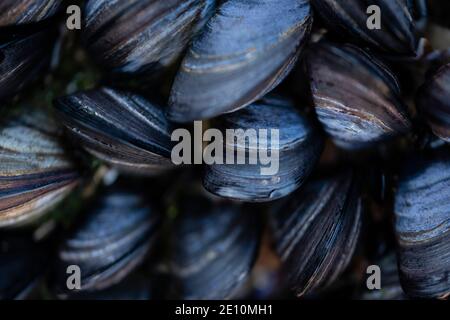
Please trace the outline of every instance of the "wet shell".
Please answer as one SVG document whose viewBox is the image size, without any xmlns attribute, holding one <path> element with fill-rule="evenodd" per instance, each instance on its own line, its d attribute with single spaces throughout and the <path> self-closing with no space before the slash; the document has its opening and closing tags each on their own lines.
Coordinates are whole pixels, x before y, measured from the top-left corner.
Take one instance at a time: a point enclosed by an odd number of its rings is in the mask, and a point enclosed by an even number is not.
<svg viewBox="0 0 450 320">
<path fill-rule="evenodd" d="M 441 67 L 422 87 L 419 92 L 417 99 L 417 106 L 425 116 L 435 135 L 449 143 L 450 141 L 450 64 Z"/>
<path fill-rule="evenodd" d="M 401 285 L 409 297 L 422 298 L 442 297 L 450 295 L 450 201 L 448 195 L 450 191 L 450 157 L 448 153 L 440 154 L 425 158 L 412 159 L 400 178 L 398 189 L 395 200 L 395 207 L 396 221 L 395 226 L 398 242 L 398 253 Z"/>
<path fill-rule="evenodd" d="M 362 0 L 313 0 L 312 4 L 332 31 L 336 32 L 339 35 L 344 35 L 346 40 L 350 38 L 360 44 L 367 45 L 380 51 L 396 55 L 411 56 L 416 56 L 418 45 L 418 39 L 416 26 L 415 15 L 422 16 L 420 2 L 416 5 L 414 0 L 374 0 L 370 1 Z M 374 13 L 368 14 L 368 7 L 376 4 L 380 9 L 380 29 L 372 29 L 368 28 L 369 19 Z"/>
<path fill-rule="evenodd" d="M 257 100 L 275 87 L 289 73 L 309 35 L 312 19 L 309 2 L 305 0 L 264 0 L 258 1 L 233 0 L 224 2 L 199 36 L 195 39 L 182 63 L 171 92 L 169 118 L 177 122 L 187 122 L 192 120 L 209 118 L 244 107 Z"/>
<path fill-rule="evenodd" d="M 311 89 L 317 114 L 326 131 L 338 146 L 347 149 L 355 149 L 368 147 L 408 131 L 411 125 L 405 105 L 401 99 L 399 86 L 395 77 L 379 60 L 360 49 L 351 45 L 337 45 L 324 41 L 312 47 L 307 58 L 311 82 Z"/>
<path fill-rule="evenodd" d="M 174 166 L 170 160 L 171 148 L 171 129 L 161 106 L 133 93 L 115 90 L 110 88 L 100 88 L 101 89 L 81 92 L 56 99 L 55 104 L 57 112 L 65 127 L 76 142 L 81 144 L 89 153 L 124 172 L 154 174 Z"/>
<path fill-rule="evenodd" d="M 54 15 L 60 7 L 62 0 L 2 0 L 0 3 L 0 27 L 33 23 L 41 21 Z"/>
<path fill-rule="evenodd" d="M 290 100 L 274 96 L 270 96 L 249 106 L 243 110 L 224 116 L 219 120 L 225 142 L 224 153 L 222 164 L 213 164 L 206 167 L 203 182 L 206 189 L 215 194 L 224 197 L 247 201 L 261 202 L 274 200 L 287 195 L 299 187 L 308 176 L 321 154 L 323 143 L 321 134 L 307 118 L 296 111 Z M 242 155 L 244 164 L 239 164 L 234 156 L 234 164 L 226 164 L 226 157 L 229 153 L 234 155 L 235 150 Z M 235 141 L 228 141 L 226 133 L 227 129 L 243 130 Z M 267 156 L 269 150 L 272 158 L 272 163 L 263 165 L 258 151 Z M 246 139 L 246 132 L 250 134 L 254 129 L 255 144 L 250 146 Z M 250 156 L 258 160 L 257 164 L 250 164 Z M 263 134 L 260 130 L 268 130 L 267 134 Z M 262 176 L 263 167 L 267 172 Z M 270 132 L 277 129 L 277 132 Z M 278 137 L 273 134 L 278 133 Z"/>
<path fill-rule="evenodd" d="M 271 216 L 273 233 L 277 251 L 280 255 L 287 278 L 287 282 L 296 295 L 300 297 L 323 288 L 330 284 L 345 270 L 351 259 L 355 249 L 360 232 L 362 205 L 359 193 L 359 187 L 353 175 L 349 171 L 331 178 L 309 181 L 302 188 L 299 193 L 293 196 L 287 201 L 274 208 Z"/>
<path fill-rule="evenodd" d="M 62 293 L 62 298 L 67 289 L 66 285 L 67 275 L 66 270 L 69 265 L 76 265 L 80 267 L 81 275 L 81 291 L 103 290 L 119 282 L 137 267 L 144 259 L 154 243 L 160 223 L 161 217 L 146 201 L 143 196 L 130 192 L 117 189 L 111 189 L 99 197 L 84 219 L 64 241 L 58 252 L 58 260 L 56 264 L 57 282 L 57 291 Z"/>
<path fill-rule="evenodd" d="M 44 30 L 33 34 L 7 41 L 0 41 L 0 101 L 10 98 L 28 85 L 49 66 L 52 48 L 53 34 L 48 30 Z"/>
<path fill-rule="evenodd" d="M 4 119 L 0 122 L 0 227 L 21 225 L 35 220 L 52 208 L 71 192 L 78 182 L 80 177 L 78 170 L 63 148 L 60 139 L 60 132 L 55 122 L 47 115 L 41 112 L 24 110 L 22 115 Z"/>
<path fill-rule="evenodd" d="M 205 199 L 191 200 L 188 206 L 181 211 L 175 222 L 175 229 L 173 233 L 171 249 L 172 255 L 170 269 L 174 277 L 173 295 L 177 298 L 186 299 L 230 299 L 236 297 L 249 275 L 257 256 L 259 245 L 260 231 L 258 217 L 249 212 L 243 212 L 239 207 L 227 204 L 217 205 L 207 207 Z"/>
<path fill-rule="evenodd" d="M 84 41 L 93 58 L 104 68 L 112 72 L 125 74 L 144 73 L 152 72 L 172 64 L 180 55 L 193 35 L 200 29 L 211 15 L 215 5 L 215 0 L 131 0 L 126 1 L 108 0 L 89 0 L 86 5 L 84 16 L 85 18 L 83 32 Z"/>
</svg>

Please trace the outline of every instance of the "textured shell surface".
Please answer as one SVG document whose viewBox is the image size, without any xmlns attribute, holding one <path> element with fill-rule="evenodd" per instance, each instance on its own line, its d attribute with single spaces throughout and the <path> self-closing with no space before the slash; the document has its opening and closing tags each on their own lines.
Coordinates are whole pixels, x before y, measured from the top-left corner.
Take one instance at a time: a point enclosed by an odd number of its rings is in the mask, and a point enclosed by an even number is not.
<svg viewBox="0 0 450 320">
<path fill-rule="evenodd" d="M 287 276 L 287 281 L 291 288 L 299 297 L 323 288 L 332 283 L 347 267 L 355 250 L 361 227 L 362 204 L 357 181 L 352 172 L 343 172 L 331 178 L 308 181 L 301 189 L 299 193 L 294 195 L 279 205 L 274 207 L 271 216 L 271 223 L 277 251 L 282 261 Z"/>
<path fill-rule="evenodd" d="M 110 71 L 120 73 L 142 73 L 151 72 L 169 65 L 176 61 L 187 45 L 192 36 L 202 27 L 211 15 L 215 6 L 215 0 L 130 0 L 126 1 L 108 0 L 90 0 L 86 2 L 83 36 L 88 49 L 95 60 L 101 65 Z"/>
<path fill-rule="evenodd" d="M 396 219 L 395 228 L 398 240 L 400 277 L 403 289 L 410 297 L 423 298 L 442 297 L 450 295 L 450 201 L 447 196 L 450 186 L 450 156 L 445 151 L 432 156 L 411 159 L 400 178 L 398 189 L 395 199 L 395 209 Z"/>
<path fill-rule="evenodd" d="M 277 1 L 265 0 L 259 1 L 234 0 L 223 2 L 214 15 L 208 22 L 201 34 L 194 39 L 183 61 L 172 88 L 169 106 L 169 119 L 178 122 L 186 122 L 194 120 L 209 118 L 244 107 L 257 100 L 274 88 L 290 71 L 309 35 L 312 22 L 312 17 L 309 2 L 304 0 L 283 0 Z"/>
<path fill-rule="evenodd" d="M 0 227 L 21 225 L 36 219 L 52 208 L 67 195 L 79 182 L 80 174 L 72 160 L 65 151 L 60 140 L 61 133 L 56 124 L 47 114 L 39 111 L 33 111 L 16 116 L 3 119 L 0 125 Z"/>
<path fill-rule="evenodd" d="M 415 56 L 417 52 L 418 43 L 418 39 L 416 27 L 415 15 L 420 10 L 416 6 L 415 1 L 405 0 L 315 0 L 311 3 L 324 20 L 333 31 L 352 37 L 358 43 L 370 46 L 380 51 L 396 55 Z M 368 17 L 367 10 L 370 5 L 376 5 L 380 8 L 381 18 L 381 28 L 368 29 L 367 25 Z"/>
<path fill-rule="evenodd" d="M 432 129 L 435 135 L 449 143 L 450 141 L 450 63 L 441 67 L 420 89 L 417 99 L 417 105 L 426 117 L 428 122 Z"/>
<path fill-rule="evenodd" d="M 101 160 L 126 172 L 136 173 L 153 174 L 174 166 L 170 160 L 171 148 L 171 125 L 167 120 L 161 106 L 147 100 L 141 96 L 134 93 L 107 88 L 80 92 L 59 98 L 55 102 L 55 106 L 62 121 L 71 136 L 77 141 L 90 153 Z"/>
<path fill-rule="evenodd" d="M 2 0 L 0 3 L 0 27 L 8 26 L 21 25 L 39 22 L 54 15 L 60 7 L 62 0 Z"/>
<path fill-rule="evenodd" d="M 406 106 L 402 100 L 399 86 L 396 77 L 386 66 L 373 56 L 362 50 L 352 45 L 337 45 L 326 41 L 322 41 L 312 47 L 307 59 L 311 81 L 311 89 L 317 115 L 325 130 L 339 147 L 349 149 L 364 148 L 409 131 L 411 124 Z"/>
<path fill-rule="evenodd" d="M 260 234 L 259 221 L 257 216 L 247 212 L 243 212 L 238 206 L 226 204 L 208 208 L 204 206 L 205 202 L 193 201 L 188 208 L 182 212 L 175 222 L 176 223 L 171 247 L 172 253 L 170 268 L 175 278 L 175 297 L 186 299 L 226 299 L 235 298 L 242 286 L 248 278 L 258 253 Z"/>
<path fill-rule="evenodd" d="M 237 139 L 232 141 L 225 140 L 223 164 L 207 165 L 203 179 L 203 183 L 206 189 L 215 194 L 224 197 L 253 202 L 271 201 L 289 194 L 299 187 L 308 176 L 321 154 L 323 143 L 321 134 L 310 120 L 296 110 L 292 102 L 284 98 L 276 96 L 266 96 L 263 100 L 256 102 L 244 109 L 231 114 L 222 116 L 220 120 L 220 125 L 223 129 L 223 136 L 226 136 L 225 129 L 244 130 L 240 135 L 236 130 Z M 250 156 L 254 157 L 261 151 L 274 154 L 276 150 L 278 159 L 273 158 L 279 165 L 278 171 L 268 175 L 261 175 L 261 168 L 270 166 L 262 163 L 258 154 L 258 163 L 250 164 Z M 226 155 L 234 150 L 245 155 L 245 164 L 226 164 Z M 246 140 L 246 130 L 254 130 L 257 140 L 255 146 Z M 270 132 L 263 136 L 260 130 L 277 130 L 278 137 L 272 137 Z M 275 145 L 271 144 L 273 138 L 278 138 Z"/>
<path fill-rule="evenodd" d="M 85 290 L 89 291 L 105 289 L 121 281 L 142 262 L 154 243 L 161 218 L 158 212 L 144 200 L 143 196 L 118 189 L 108 191 L 96 200 L 92 208 L 87 213 L 84 219 L 63 242 L 58 253 L 58 260 L 56 264 L 57 278 L 59 289 L 65 291 L 66 275 L 66 266 L 75 264 L 79 266 L 83 273 L 81 287 Z"/>
</svg>

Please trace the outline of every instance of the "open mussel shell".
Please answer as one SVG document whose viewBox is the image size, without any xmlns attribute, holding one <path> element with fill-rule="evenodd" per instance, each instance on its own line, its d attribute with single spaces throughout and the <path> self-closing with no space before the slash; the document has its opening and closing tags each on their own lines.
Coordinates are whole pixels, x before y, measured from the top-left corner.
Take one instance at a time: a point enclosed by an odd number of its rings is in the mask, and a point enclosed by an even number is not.
<svg viewBox="0 0 450 320">
<path fill-rule="evenodd" d="M 97 198 L 95 202 L 84 218 L 64 240 L 58 251 L 58 258 L 56 264 L 56 292 L 63 297 L 69 292 L 66 283 L 68 275 L 66 271 L 69 266 L 74 265 L 80 267 L 81 277 L 81 291 L 93 291 L 105 289 L 118 283 L 139 266 L 151 249 L 158 234 L 161 216 L 148 202 L 143 195 L 114 187 Z"/>
<path fill-rule="evenodd" d="M 450 63 L 441 67 L 421 88 L 417 97 L 417 105 L 420 110 L 425 116 L 434 134 L 447 142 L 450 142 Z"/>
<path fill-rule="evenodd" d="M 169 105 L 169 119 L 178 122 L 183 122 L 214 117 L 220 114 L 242 108 L 259 99 L 276 86 L 289 73 L 309 35 L 312 19 L 309 2 L 305 0 L 281 0 L 277 1 L 263 0 L 257 2 L 244 0 L 230 0 L 223 3 L 208 23 L 201 34 L 195 38 L 183 61 L 172 88 Z"/>
<path fill-rule="evenodd" d="M 14 37 L 4 41 L 0 38 L 0 102 L 13 96 L 28 85 L 48 67 L 51 59 L 54 37 L 54 33 L 47 29 L 35 33 L 29 34 L 22 37 Z"/>
<path fill-rule="evenodd" d="M 407 108 L 401 99 L 399 86 L 396 78 L 380 61 L 366 52 L 352 45 L 337 45 L 327 41 L 323 41 L 312 46 L 307 59 L 311 82 L 311 89 L 317 115 L 325 130 L 332 138 L 337 145 L 346 149 L 356 149 L 370 147 L 377 143 L 391 138 L 408 131 L 411 125 L 407 112 Z"/>
<path fill-rule="evenodd" d="M 122 171 L 141 174 L 155 174 L 170 168 L 174 165 L 170 161 L 171 149 L 171 127 L 165 116 L 163 109 L 156 103 L 150 102 L 143 97 L 133 93 L 106 88 L 81 92 L 58 98 L 54 103 L 58 114 L 69 134 L 76 142 L 81 144 L 89 153 Z"/>
<path fill-rule="evenodd" d="M 299 297 L 326 287 L 330 284 L 345 270 L 353 255 L 361 229 L 362 203 L 359 193 L 359 184 L 355 175 L 349 171 L 344 172 L 331 178 L 308 181 L 298 193 L 274 207 L 271 216 L 271 222 L 276 249 L 282 261 L 287 283 L 295 293 Z"/>
<path fill-rule="evenodd" d="M 2 0 L 0 3 L 0 27 L 22 25 L 39 22 L 52 16 L 57 12 L 60 7 L 62 0 Z"/>
<path fill-rule="evenodd" d="M 8 116 L 0 121 L 0 227 L 11 226 L 18 226 L 32 222 L 51 209 L 72 191 L 79 181 L 80 173 L 63 147 L 61 140 L 61 131 L 53 119 L 44 112 L 31 110 L 21 110 L 19 115 Z"/>
<path fill-rule="evenodd" d="M 231 204 L 212 204 L 201 198 L 192 197 L 186 208 L 182 208 L 176 220 L 172 235 L 170 269 L 174 279 L 172 290 L 173 297 L 183 299 L 232 299 L 238 296 L 247 280 L 258 254 L 260 239 L 260 232 L 259 217 L 249 212 L 245 212 L 238 206 Z"/>
<path fill-rule="evenodd" d="M 448 152 L 438 150 L 436 154 L 425 157 L 419 157 L 411 160 L 401 175 L 395 199 L 395 213 L 396 217 L 395 228 L 398 241 L 398 253 L 401 284 L 407 295 L 416 298 L 431 298 L 448 296 L 450 292 L 450 202 L 448 196 L 450 189 L 450 157 Z"/>
<path fill-rule="evenodd" d="M 312 4 L 331 30 L 335 32 L 339 35 L 345 35 L 346 39 L 351 38 L 360 44 L 366 45 L 388 54 L 403 56 L 416 56 L 418 48 L 418 32 L 415 19 L 419 20 L 424 18 L 426 8 L 422 0 L 375 0 L 371 1 L 361 0 L 313 0 Z M 368 26 L 370 14 L 367 13 L 368 7 L 376 4 L 380 9 L 380 28 L 371 29 Z"/>
<path fill-rule="evenodd" d="M 83 38 L 88 50 L 97 63 L 110 72 L 124 74 L 138 74 L 153 72 L 170 65 L 180 56 L 191 38 L 204 24 L 211 15 L 215 6 L 215 0 L 135 0 L 127 1 L 105 0 L 89 0 L 86 4 L 84 18 Z"/>
<path fill-rule="evenodd" d="M 42 243 L 35 242 L 29 234 L 24 234 L 20 233 L 16 234 L 2 233 L 0 237 L 0 300 L 25 299 L 29 296 L 40 280 L 44 275 L 48 263 L 49 251 L 46 245 Z"/>
<path fill-rule="evenodd" d="M 286 99 L 275 96 L 269 96 L 240 111 L 224 116 L 219 120 L 222 131 L 222 135 L 226 140 L 224 144 L 222 164 L 211 164 L 206 167 L 203 179 L 203 183 L 206 189 L 215 194 L 224 197 L 253 202 L 271 201 L 287 195 L 299 187 L 308 176 L 314 167 L 321 153 L 323 144 L 321 133 L 305 116 L 297 112 L 292 102 Z M 236 139 L 229 139 L 226 131 L 235 130 Z M 232 164 L 227 164 L 227 157 L 230 153 L 233 157 Z M 233 156 L 236 151 L 237 157 Z"/>
</svg>

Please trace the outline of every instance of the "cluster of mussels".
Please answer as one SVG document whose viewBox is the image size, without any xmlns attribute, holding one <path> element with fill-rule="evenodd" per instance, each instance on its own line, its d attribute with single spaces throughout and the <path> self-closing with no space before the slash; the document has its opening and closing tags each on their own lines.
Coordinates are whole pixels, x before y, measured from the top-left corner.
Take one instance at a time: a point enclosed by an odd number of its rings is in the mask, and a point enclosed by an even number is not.
<svg viewBox="0 0 450 320">
<path fill-rule="evenodd" d="M 449 0 L 93 0 L 79 1 L 82 10 L 80 31 L 66 30 L 66 3 L 62 0 L 0 0 L 0 298 L 139 299 L 157 298 L 210 299 L 343 296 L 369 299 L 446 298 L 450 295 L 450 147 L 450 13 Z M 225 129 L 279 129 L 279 171 L 272 175 L 261 175 L 261 164 L 207 164 L 200 166 L 175 166 L 171 159 L 173 130 L 179 126 L 191 130 L 193 120 L 203 120 L 206 127 Z M 81 59 L 63 48 L 73 42 L 102 79 L 90 87 L 68 85 L 54 97 L 52 107 L 30 105 L 29 91 L 50 92 L 52 85 L 74 75 L 62 75 L 62 61 Z M 371 264 L 381 268 L 381 289 L 368 291 L 366 269 Z M 368 28 L 368 6 L 378 5 L 380 28 Z M 224 146 L 250 156 L 249 144 L 235 142 Z"/>
</svg>

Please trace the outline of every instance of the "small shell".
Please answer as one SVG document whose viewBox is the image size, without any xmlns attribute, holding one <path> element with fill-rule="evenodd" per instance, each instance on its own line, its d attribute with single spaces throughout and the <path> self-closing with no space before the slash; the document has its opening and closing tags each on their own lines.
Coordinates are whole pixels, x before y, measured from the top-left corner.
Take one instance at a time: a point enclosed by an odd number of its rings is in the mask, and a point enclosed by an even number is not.
<svg viewBox="0 0 450 320">
<path fill-rule="evenodd" d="M 450 63 L 443 66 L 432 76 L 432 78 L 425 83 L 420 90 L 417 99 L 417 106 L 425 116 L 435 135 L 449 143 L 450 141 Z"/>
<path fill-rule="evenodd" d="M 395 199 L 395 208 L 396 220 L 395 227 L 398 241 L 400 278 L 402 286 L 408 296 L 416 298 L 428 298 L 449 296 L 450 292 L 450 201 L 448 195 L 450 191 L 450 155 L 446 154 L 435 154 L 432 158 L 425 158 L 411 159 L 401 177 Z"/>
<path fill-rule="evenodd" d="M 109 0 L 89 0 L 85 6 L 83 35 L 87 48 L 96 62 L 106 69 L 114 73 L 132 74 L 137 73 L 149 73 L 172 64 L 182 53 L 193 34 L 200 29 L 211 15 L 215 4 L 215 0 L 129 0 L 125 1 Z"/>
<path fill-rule="evenodd" d="M 408 131 L 411 125 L 405 105 L 401 99 L 399 86 L 395 77 L 381 62 L 361 49 L 351 45 L 338 46 L 328 42 L 324 41 L 311 47 L 307 60 L 311 79 L 311 88 L 317 114 L 326 131 L 338 146 L 347 149 L 355 149 L 368 147 Z"/>
<path fill-rule="evenodd" d="M 246 201 L 257 202 L 271 201 L 285 196 L 292 192 L 302 184 L 314 167 L 321 154 L 323 143 L 321 134 L 307 118 L 296 111 L 291 101 L 281 98 L 272 96 L 251 105 L 245 109 L 222 117 L 220 121 L 223 136 L 226 140 L 226 130 L 245 130 L 236 140 L 225 142 L 223 164 L 213 164 L 206 167 L 203 182 L 206 189 L 215 194 L 224 197 Z M 245 164 L 238 164 L 234 158 L 234 164 L 226 164 L 226 155 L 231 152 L 234 156 L 235 149 L 238 154 L 242 153 Z M 254 137 L 258 139 L 254 147 L 238 139 L 245 139 L 245 132 L 250 133 L 254 131 Z M 269 150 L 271 155 L 271 162 L 263 165 L 260 152 L 267 157 Z M 250 158 L 251 154 L 259 159 L 257 164 L 250 164 Z M 261 173 L 263 168 L 268 171 L 266 176 Z M 267 136 L 263 135 L 262 130 L 267 130 Z M 270 133 L 274 129 L 278 131 Z M 274 133 L 279 135 L 275 138 Z M 274 141 L 277 145 L 272 145 Z"/>
<path fill-rule="evenodd" d="M 361 44 L 368 45 L 380 51 L 396 55 L 411 56 L 415 56 L 417 52 L 418 42 L 416 24 L 414 20 L 414 15 L 417 11 L 416 6 L 411 0 L 376 0 L 372 1 L 350 0 L 315 0 L 311 3 L 327 24 L 331 30 L 335 32 L 339 35 L 345 35 L 346 39 L 351 38 Z M 374 17 L 374 11 L 368 12 L 368 8 L 373 5 L 380 7 L 380 28 L 369 29 L 368 25 L 371 21 L 370 17 Z"/>
<path fill-rule="evenodd" d="M 184 299 L 228 299 L 235 298 L 248 277 L 258 254 L 260 234 L 259 221 L 258 217 L 249 212 L 242 212 L 239 207 L 231 205 L 223 205 L 207 206 L 205 199 L 191 199 L 187 208 L 182 211 L 175 222 L 171 248 L 172 256 L 170 268 L 174 278 L 174 297 Z"/>
<path fill-rule="evenodd" d="M 238 0 L 230 0 L 223 3 L 203 31 L 193 42 L 184 60 L 173 85 L 169 105 L 169 119 L 178 122 L 183 122 L 214 117 L 220 114 L 242 108 L 257 100 L 277 86 L 289 72 L 295 63 L 308 37 L 312 23 L 312 17 L 309 2 L 305 0 L 262 0 L 258 1 Z"/>
<path fill-rule="evenodd" d="M 66 285 L 67 275 L 66 270 L 69 265 L 76 265 L 80 267 L 81 275 L 81 290 L 86 291 L 101 290 L 109 287 L 119 282 L 141 263 L 154 243 L 161 219 L 160 215 L 145 201 L 143 196 L 115 188 L 108 191 L 100 197 L 81 223 L 64 241 L 58 252 L 58 260 L 56 264 L 57 280 L 57 291 L 64 293 L 67 289 Z"/>
<path fill-rule="evenodd" d="M 80 176 L 73 162 L 67 155 L 60 142 L 60 133 L 55 122 L 47 115 L 41 112 L 33 111 L 25 111 L 19 116 L 4 119 L 0 125 L 0 227 L 22 225 L 33 221 L 48 211 L 69 194 L 78 183 Z"/>
<path fill-rule="evenodd" d="M 107 88 L 80 92 L 56 99 L 55 106 L 59 116 L 71 136 L 85 148 L 92 155 L 125 172 L 150 174 L 154 174 L 172 167 L 173 165 L 170 159 L 171 151 L 171 128 L 161 107 L 136 94 Z"/>
<path fill-rule="evenodd" d="M 57 12 L 60 7 L 62 0 L 0 0 L 0 27 L 18 25 L 33 23 L 43 21 L 43 20 L 52 16 Z"/>
<path fill-rule="evenodd" d="M 316 180 L 307 182 L 298 193 L 274 209 L 272 215 L 272 227 L 277 250 L 281 258 L 290 287 L 299 297 L 325 287 L 331 283 L 345 270 L 353 255 L 360 232 L 361 224 L 362 203 L 359 194 L 358 183 L 351 172 L 344 173 L 325 180 Z"/>
</svg>

